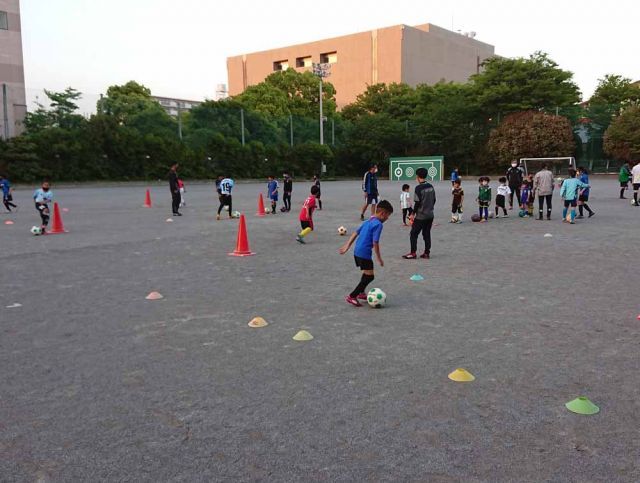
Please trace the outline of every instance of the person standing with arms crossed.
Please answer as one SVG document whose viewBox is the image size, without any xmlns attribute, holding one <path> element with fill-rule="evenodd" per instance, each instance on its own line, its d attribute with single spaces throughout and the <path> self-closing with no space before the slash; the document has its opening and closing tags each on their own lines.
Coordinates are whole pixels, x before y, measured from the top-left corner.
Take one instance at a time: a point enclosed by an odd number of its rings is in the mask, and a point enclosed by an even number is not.
<svg viewBox="0 0 640 483">
<path fill-rule="evenodd" d="M 281 209 L 282 212 L 287 212 L 291 211 L 291 203 L 292 187 L 293 183 L 292 179 L 286 171 L 283 175 L 283 202 L 284 206 Z"/>
<path fill-rule="evenodd" d="M 543 220 L 543 208 L 546 200 L 546 216 L 547 220 L 551 220 L 552 200 L 554 185 L 553 173 L 548 169 L 548 165 L 544 164 L 541 170 L 535 175 L 533 183 L 534 187 L 534 193 L 538 196 L 539 212 L 538 220 Z"/>
<path fill-rule="evenodd" d="M 506 173 L 506 177 L 508 181 L 508 185 L 511 191 L 509 198 L 510 210 L 513 210 L 513 199 L 515 193 L 518 203 L 522 210 L 522 206 L 520 202 L 521 196 L 521 187 L 523 180 L 524 176 L 524 172 L 522 168 L 517 164 L 519 163 L 515 160 L 511 162 L 511 166 Z"/>
<path fill-rule="evenodd" d="M 434 218 L 434 206 L 436 201 L 435 188 L 426 179 L 428 173 L 426 168 L 418 168 L 416 172 L 416 178 L 419 184 L 416 186 L 414 194 L 413 221 L 410 236 L 410 252 L 402 257 L 405 259 L 417 259 L 417 243 L 418 235 L 422 232 L 425 245 L 425 252 L 419 257 L 423 259 L 430 259 L 431 237 L 430 233 Z"/>
<path fill-rule="evenodd" d="M 373 164 L 365 175 L 363 183 L 363 190 L 366 194 L 366 199 L 361 211 L 360 219 L 364 221 L 364 214 L 368 206 L 371 205 L 371 216 L 375 215 L 376 210 L 376 206 L 378 202 L 378 197 L 377 174 L 378 169 L 376 164 Z"/>
<path fill-rule="evenodd" d="M 178 163 L 171 164 L 169 175 L 169 184 L 170 190 L 172 197 L 172 208 L 173 216 L 183 216 L 179 213 L 179 209 L 181 201 L 180 190 L 179 186 L 177 173 Z"/>
</svg>

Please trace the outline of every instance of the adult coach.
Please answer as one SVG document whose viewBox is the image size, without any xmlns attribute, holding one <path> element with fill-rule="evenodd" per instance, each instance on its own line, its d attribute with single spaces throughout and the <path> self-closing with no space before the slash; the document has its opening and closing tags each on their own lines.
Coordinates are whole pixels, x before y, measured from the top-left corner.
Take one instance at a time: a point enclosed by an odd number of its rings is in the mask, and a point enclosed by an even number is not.
<svg viewBox="0 0 640 483">
<path fill-rule="evenodd" d="M 419 184 L 416 186 L 414 196 L 414 208 L 413 221 L 410 236 L 410 242 L 411 252 L 403 256 L 404 259 L 417 259 L 417 243 L 418 235 L 422 232 L 425 245 L 425 252 L 419 257 L 423 259 L 430 259 L 431 237 L 430 233 L 434 218 L 434 206 L 436 201 L 435 190 L 433 186 L 426 180 L 428 173 L 426 168 L 418 168 L 416 171 L 416 178 Z"/>
<path fill-rule="evenodd" d="M 378 168 L 376 164 L 373 164 L 366 173 L 363 180 L 363 189 L 366 199 L 361 211 L 361 220 L 364 220 L 364 214 L 368 206 L 371 205 L 371 216 L 375 215 L 376 210 L 376 206 L 378 202 L 378 195 L 377 174 Z"/>
<path fill-rule="evenodd" d="M 539 172 L 535 174 L 533 188 L 538 198 L 539 212 L 538 220 L 543 220 L 543 214 L 544 204 L 546 200 L 547 213 L 546 214 L 547 220 L 551 220 L 552 199 L 554 184 L 553 173 L 548 169 L 548 165 L 544 164 Z"/>
<path fill-rule="evenodd" d="M 169 175 L 169 184 L 170 190 L 172 197 L 172 206 L 173 216 L 182 216 L 179 210 L 181 199 L 179 186 L 177 172 L 178 167 L 178 163 L 171 164 Z"/>
<path fill-rule="evenodd" d="M 291 200 L 293 185 L 293 181 L 288 172 L 284 172 L 283 175 L 283 202 L 284 206 L 281 209 L 282 212 L 289 212 L 291 209 Z"/>
<path fill-rule="evenodd" d="M 511 162 L 511 166 L 506 172 L 506 176 L 508 181 L 508 185 L 511 191 L 509 198 L 510 210 L 514 209 L 513 208 L 513 198 L 515 193 L 517 199 L 518 205 L 522 208 L 520 201 L 521 191 L 520 189 L 523 181 L 524 176 L 524 172 L 522 168 L 517 164 L 519 163 L 515 160 Z"/>
</svg>

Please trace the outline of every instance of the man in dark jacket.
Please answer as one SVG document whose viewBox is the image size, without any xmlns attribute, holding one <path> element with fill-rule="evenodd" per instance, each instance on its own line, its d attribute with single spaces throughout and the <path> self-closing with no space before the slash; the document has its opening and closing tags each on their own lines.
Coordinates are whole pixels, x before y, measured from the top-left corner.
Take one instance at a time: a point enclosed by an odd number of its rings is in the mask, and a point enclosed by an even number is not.
<svg viewBox="0 0 640 483">
<path fill-rule="evenodd" d="M 289 212 L 291 209 L 291 199 L 293 182 L 291 178 L 288 173 L 284 173 L 283 176 L 284 181 L 283 196 L 283 201 L 284 205 L 281 209 L 282 212 Z"/>
<path fill-rule="evenodd" d="M 513 209 L 513 199 L 515 193 L 518 205 L 520 205 L 521 193 L 521 186 L 523 181 L 524 175 L 524 170 L 519 166 L 518 161 L 514 160 L 511 164 L 511 167 L 507 170 L 506 175 L 508 181 L 508 185 L 511 191 L 509 198 L 510 209 Z"/>
<path fill-rule="evenodd" d="M 171 164 L 169 175 L 169 184 L 172 197 L 172 206 L 173 216 L 183 216 L 179 212 L 179 208 L 181 200 L 180 192 L 178 182 L 178 178 L 177 173 L 178 163 Z"/>
<path fill-rule="evenodd" d="M 430 233 L 434 218 L 434 206 L 436 201 L 435 190 L 433 186 L 426 180 L 428 172 L 426 168 L 419 168 L 416 172 L 418 184 L 415 189 L 414 198 L 414 206 L 413 221 L 410 236 L 410 240 L 411 252 L 403 256 L 404 259 L 417 259 L 417 243 L 418 235 L 422 232 L 425 245 L 425 252 L 419 257 L 425 259 L 430 259 L 431 237 Z"/>
</svg>

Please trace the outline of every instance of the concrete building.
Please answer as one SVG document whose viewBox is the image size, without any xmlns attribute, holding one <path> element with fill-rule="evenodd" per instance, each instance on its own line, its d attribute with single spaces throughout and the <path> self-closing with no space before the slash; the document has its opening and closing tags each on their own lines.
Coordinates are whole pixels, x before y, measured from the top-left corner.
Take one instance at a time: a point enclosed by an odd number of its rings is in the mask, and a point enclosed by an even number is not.
<svg viewBox="0 0 640 483">
<path fill-rule="evenodd" d="M 475 40 L 475 33 L 458 34 L 431 24 L 415 26 L 400 25 L 303 44 L 231 57 L 227 59 L 229 91 L 230 96 L 242 93 L 247 87 L 261 82 L 271 73 L 292 68 L 301 72 L 312 68 L 312 63 L 326 63 L 331 65 L 329 80 L 337 90 L 337 106 L 342 107 L 351 102 L 370 85 L 378 83 L 404 83 L 414 86 L 422 83 L 433 84 L 441 80 L 463 82 L 479 71 L 481 62 L 494 55 L 494 46 Z"/>
<path fill-rule="evenodd" d="M 0 0 L 0 138 L 6 139 L 20 134 L 23 130 L 23 123 L 26 113 L 25 84 L 21 31 L 20 12 L 19 0 Z"/>
<path fill-rule="evenodd" d="M 189 111 L 193 108 L 201 104 L 201 101 L 196 101 L 172 98 L 156 96 L 151 97 L 158 102 L 164 109 L 168 114 L 172 116 L 177 117 L 179 112 Z"/>
</svg>

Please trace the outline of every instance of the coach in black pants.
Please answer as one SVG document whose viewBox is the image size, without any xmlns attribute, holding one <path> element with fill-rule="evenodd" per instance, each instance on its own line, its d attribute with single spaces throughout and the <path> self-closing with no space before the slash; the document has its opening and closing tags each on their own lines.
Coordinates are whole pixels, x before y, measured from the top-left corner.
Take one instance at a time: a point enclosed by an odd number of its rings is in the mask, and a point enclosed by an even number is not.
<svg viewBox="0 0 640 483">
<path fill-rule="evenodd" d="M 179 208 L 181 200 L 180 192 L 178 184 L 178 178 L 177 173 L 178 163 L 174 163 L 170 168 L 169 177 L 169 181 L 170 189 L 172 196 L 172 206 L 173 216 L 182 216 L 179 212 Z"/>
<path fill-rule="evenodd" d="M 524 175 L 524 170 L 519 166 L 517 161 L 513 160 L 511 164 L 511 167 L 507 170 L 506 175 L 508 182 L 509 187 L 511 191 L 509 198 L 510 209 L 513 209 L 513 200 L 515 194 L 516 200 L 518 204 L 522 208 L 520 199 L 521 191 L 520 189 L 523 181 Z"/>
<path fill-rule="evenodd" d="M 413 221 L 410 236 L 410 243 L 411 251 L 402 257 L 405 259 L 417 259 L 417 241 L 421 231 L 425 245 L 425 252 L 419 257 L 425 259 L 430 259 L 431 239 L 430 231 L 432 227 L 434 216 L 434 206 L 436 201 L 435 190 L 433 186 L 426 181 L 428 171 L 424 168 L 419 168 L 416 172 L 418 184 L 415 189 L 414 198 L 414 208 Z"/>
</svg>

